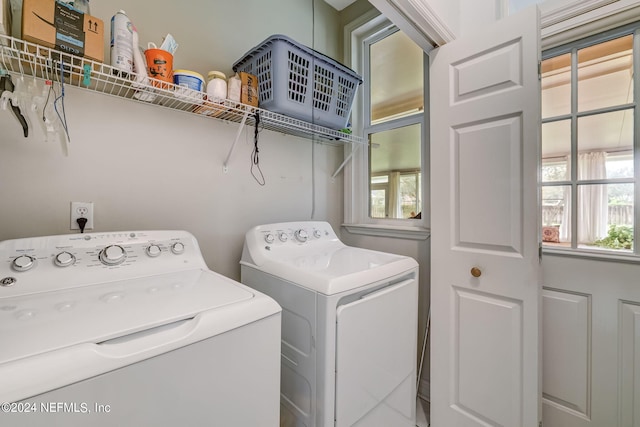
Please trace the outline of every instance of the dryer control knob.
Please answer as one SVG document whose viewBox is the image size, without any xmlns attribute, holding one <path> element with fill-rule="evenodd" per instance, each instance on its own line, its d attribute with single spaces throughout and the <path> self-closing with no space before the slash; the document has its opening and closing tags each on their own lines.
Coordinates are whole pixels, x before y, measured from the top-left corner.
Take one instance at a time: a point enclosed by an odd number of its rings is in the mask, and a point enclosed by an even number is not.
<svg viewBox="0 0 640 427">
<path fill-rule="evenodd" d="M 284 232 L 279 232 L 278 237 L 281 242 L 287 242 L 288 240 L 288 235 Z"/>
<path fill-rule="evenodd" d="M 294 234 L 297 241 L 303 243 L 307 241 L 309 236 L 308 237 L 308 233 L 303 229 L 298 229 Z"/>
<path fill-rule="evenodd" d="M 12 268 L 15 270 L 20 272 L 29 270 L 34 267 L 35 267 L 36 263 L 36 259 L 34 257 L 27 255 L 22 255 L 15 258 L 12 263 Z"/>
<path fill-rule="evenodd" d="M 75 256 L 69 252 L 65 251 L 59 253 L 55 256 L 54 261 L 55 265 L 59 266 L 60 267 L 66 267 L 70 266 L 74 264 L 76 260 Z"/>
<path fill-rule="evenodd" d="M 120 264 L 125 261 L 126 257 L 126 252 L 121 246 L 117 245 L 111 245 L 104 248 L 99 254 L 99 258 L 102 263 L 106 265 L 116 265 Z"/>
<path fill-rule="evenodd" d="M 321 237 L 321 233 L 320 230 L 316 229 L 314 229 L 313 234 L 313 235 L 315 238 L 319 238 Z"/>
<path fill-rule="evenodd" d="M 161 255 L 161 249 L 159 245 L 155 244 L 152 244 L 146 248 L 146 252 L 148 256 L 152 257 L 156 257 L 160 255 Z"/>
<path fill-rule="evenodd" d="M 171 251 L 175 254 L 182 254 L 185 250 L 185 248 L 184 244 L 180 242 L 175 242 L 171 247 Z"/>
<path fill-rule="evenodd" d="M 264 237 L 266 243 L 271 244 L 275 241 L 275 238 L 273 234 L 269 233 L 266 236 L 265 234 L 265 239 Z"/>
</svg>

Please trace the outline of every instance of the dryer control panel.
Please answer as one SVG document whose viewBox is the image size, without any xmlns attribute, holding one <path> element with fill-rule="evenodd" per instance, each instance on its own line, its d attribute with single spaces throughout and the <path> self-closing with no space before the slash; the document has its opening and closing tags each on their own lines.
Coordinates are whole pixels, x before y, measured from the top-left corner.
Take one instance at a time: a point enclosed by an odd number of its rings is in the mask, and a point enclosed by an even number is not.
<svg viewBox="0 0 640 427">
<path fill-rule="evenodd" d="M 128 231 L 126 232 L 92 233 L 37 237 L 11 240 L 0 242 L 0 298 L 64 289 L 93 284 L 206 267 L 195 237 L 186 231 Z"/>
<path fill-rule="evenodd" d="M 325 241 L 337 241 L 338 239 L 335 233 L 329 224 L 325 222 L 293 222 L 289 223 L 281 223 L 265 225 L 254 228 L 247 233 L 247 238 L 250 234 L 253 239 L 262 240 L 266 245 L 294 244 L 302 245 L 301 244 Z"/>
<path fill-rule="evenodd" d="M 340 241 L 329 223 L 318 221 L 304 221 L 300 222 L 277 223 L 258 226 L 253 228 L 246 233 L 242 261 L 257 265 L 261 265 L 268 260 L 300 259 L 310 256 L 316 257 L 320 254 L 331 253 L 346 246 Z"/>
<path fill-rule="evenodd" d="M 310 224 L 298 223 L 283 223 L 279 224 L 272 224 L 272 226 L 264 226 L 259 230 L 254 231 L 262 236 L 266 244 L 270 245 L 282 243 L 301 244 L 308 243 L 319 240 L 337 240 L 337 237 L 330 225 L 326 223 L 314 223 Z"/>
</svg>

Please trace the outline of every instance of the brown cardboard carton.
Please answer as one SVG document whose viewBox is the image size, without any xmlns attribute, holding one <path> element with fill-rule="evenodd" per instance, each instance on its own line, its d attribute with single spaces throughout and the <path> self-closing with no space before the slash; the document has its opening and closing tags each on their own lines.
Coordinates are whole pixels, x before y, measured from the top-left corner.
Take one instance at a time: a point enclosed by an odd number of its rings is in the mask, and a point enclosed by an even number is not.
<svg viewBox="0 0 640 427">
<path fill-rule="evenodd" d="M 98 18 L 78 11 L 65 4 L 52 0 L 24 0 L 22 16 L 22 38 L 27 41 L 49 47 L 78 56 L 83 56 L 100 62 L 104 62 L 104 22 Z"/>
<path fill-rule="evenodd" d="M 224 104 L 220 104 L 214 103 L 207 101 L 206 100 L 203 104 L 196 107 L 193 110 L 194 113 L 211 117 L 217 117 L 221 116 L 230 110 L 225 107 Z"/>
<path fill-rule="evenodd" d="M 249 105 L 256 107 L 258 106 L 258 82 L 256 76 L 245 72 L 240 72 L 241 84 L 241 103 Z"/>
</svg>

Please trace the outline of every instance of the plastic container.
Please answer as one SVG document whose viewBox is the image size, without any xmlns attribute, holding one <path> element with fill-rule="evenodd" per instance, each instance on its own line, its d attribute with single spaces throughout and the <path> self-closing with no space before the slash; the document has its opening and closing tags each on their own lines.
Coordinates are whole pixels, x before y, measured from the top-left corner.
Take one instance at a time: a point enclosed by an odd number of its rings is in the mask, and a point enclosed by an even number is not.
<svg viewBox="0 0 640 427">
<path fill-rule="evenodd" d="M 258 76 L 259 107 L 333 129 L 341 129 L 346 127 L 358 86 L 362 83 L 361 77 L 352 70 L 336 61 L 297 42 L 283 35 L 273 35 L 250 51 L 233 65 L 233 71 L 244 71 Z"/>
<path fill-rule="evenodd" d="M 242 82 L 240 78 L 237 73 L 235 75 L 230 77 L 227 81 L 227 99 L 232 100 L 230 101 L 240 102 L 241 98 Z"/>
<path fill-rule="evenodd" d="M 133 52 L 132 50 L 133 58 L 133 70 L 135 73 L 136 79 L 136 83 L 144 85 L 148 84 L 149 82 L 147 74 L 146 64 L 141 49 L 139 45 L 139 35 L 135 26 L 132 24 L 132 40 Z"/>
<path fill-rule="evenodd" d="M 196 72 L 188 70 L 173 70 L 173 79 L 175 86 L 175 93 L 178 98 L 185 100 L 202 100 L 204 96 L 204 77 L 200 74 Z"/>
<path fill-rule="evenodd" d="M 190 89 L 198 92 L 202 92 L 204 88 L 204 77 L 200 74 L 196 72 L 188 70 L 174 70 L 173 73 L 174 85 Z"/>
<path fill-rule="evenodd" d="M 133 34 L 132 25 L 124 10 L 119 10 L 111 19 L 111 29 L 110 54 L 111 66 L 115 68 L 114 73 L 121 73 L 126 76 L 133 72 Z"/>
<path fill-rule="evenodd" d="M 227 98 L 227 85 L 226 78 L 225 74 L 219 71 L 211 71 L 208 73 L 207 92 L 209 101 L 221 101 Z"/>
</svg>

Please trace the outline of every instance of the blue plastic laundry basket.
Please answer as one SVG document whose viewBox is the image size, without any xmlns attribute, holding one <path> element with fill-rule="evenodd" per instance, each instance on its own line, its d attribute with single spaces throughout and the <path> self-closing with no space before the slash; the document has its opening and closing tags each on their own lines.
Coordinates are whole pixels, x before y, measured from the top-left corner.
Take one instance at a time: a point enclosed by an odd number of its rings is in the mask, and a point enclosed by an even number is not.
<svg viewBox="0 0 640 427">
<path fill-rule="evenodd" d="M 341 129 L 346 127 L 358 86 L 362 83 L 362 78 L 352 70 L 334 60 L 299 43 L 283 35 L 273 35 L 247 53 L 233 65 L 233 71 L 242 71 L 258 76 L 259 106 L 264 109 L 333 129 Z"/>
</svg>

